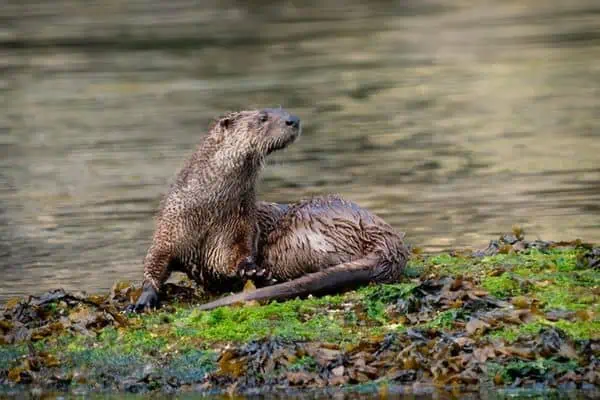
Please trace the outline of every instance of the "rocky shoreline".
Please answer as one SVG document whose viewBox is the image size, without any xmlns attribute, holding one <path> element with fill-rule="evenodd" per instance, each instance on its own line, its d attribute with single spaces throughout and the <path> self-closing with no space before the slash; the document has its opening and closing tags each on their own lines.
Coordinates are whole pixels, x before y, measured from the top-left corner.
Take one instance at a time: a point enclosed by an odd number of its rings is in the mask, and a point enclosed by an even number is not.
<svg viewBox="0 0 600 400">
<path fill-rule="evenodd" d="M 206 298 L 188 282 L 167 285 L 165 307 L 143 316 L 123 314 L 123 309 L 140 294 L 139 287 L 126 282 L 116 283 L 110 294 L 88 295 L 57 290 L 38 296 L 8 300 L 0 310 L 0 395 L 42 394 L 137 393 L 147 394 L 186 393 L 209 395 L 268 395 L 272 397 L 316 398 L 396 395 L 481 397 L 488 392 L 517 398 L 520 393 L 557 393 L 578 391 L 584 399 L 600 396 L 600 248 L 578 241 L 568 242 L 526 241 L 519 230 L 492 241 L 485 250 L 425 255 L 415 249 L 402 284 L 374 285 L 340 295 L 260 305 L 252 304 L 200 312 L 193 307 Z"/>
</svg>

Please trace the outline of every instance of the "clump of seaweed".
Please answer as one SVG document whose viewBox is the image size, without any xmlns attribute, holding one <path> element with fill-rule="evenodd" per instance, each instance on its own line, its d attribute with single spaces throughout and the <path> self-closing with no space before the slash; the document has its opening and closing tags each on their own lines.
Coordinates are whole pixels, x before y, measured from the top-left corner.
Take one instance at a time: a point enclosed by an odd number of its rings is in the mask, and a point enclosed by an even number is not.
<svg viewBox="0 0 600 400">
<path fill-rule="evenodd" d="M 258 394 L 263 393 L 326 393 L 331 388 L 359 393 L 370 392 L 423 394 L 438 391 L 467 394 L 489 389 L 581 390 L 597 394 L 600 387 L 600 248 L 577 241 L 567 242 L 526 241 L 521 230 L 517 230 L 494 241 L 484 250 L 412 256 L 404 282 L 391 285 L 373 285 L 340 295 L 221 308 L 201 313 L 193 306 L 203 300 L 203 294 L 187 282 L 167 285 L 162 309 L 143 315 L 124 314 L 125 307 L 139 296 L 141 288 L 128 282 L 116 283 L 109 294 L 91 296 L 56 290 L 37 296 L 7 301 L 0 310 L 0 387 L 9 390 L 35 390 L 78 394 L 92 392 L 176 393 L 181 392 Z"/>
</svg>

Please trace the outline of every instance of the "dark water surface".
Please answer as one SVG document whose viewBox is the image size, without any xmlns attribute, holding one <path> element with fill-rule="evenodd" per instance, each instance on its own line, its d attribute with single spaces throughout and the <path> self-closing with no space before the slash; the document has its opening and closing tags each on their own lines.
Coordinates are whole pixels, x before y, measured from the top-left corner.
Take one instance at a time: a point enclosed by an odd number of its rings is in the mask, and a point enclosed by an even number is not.
<svg viewBox="0 0 600 400">
<path fill-rule="evenodd" d="M 168 182 L 201 137 L 212 118 L 230 109 L 284 105 L 304 119 L 304 137 L 287 151 L 272 158 L 260 187 L 260 197 L 275 201 L 291 201 L 314 194 L 337 192 L 376 212 L 406 234 L 411 243 L 429 250 L 484 245 L 489 239 L 521 223 L 532 238 L 600 240 L 600 4 L 597 0 L 431 1 L 202 1 L 120 1 L 90 2 L 61 0 L 49 2 L 8 2 L 0 11 L 0 299 L 59 286 L 90 291 L 108 288 L 117 279 L 140 279 L 143 260 L 153 228 L 153 214 Z"/>
</svg>

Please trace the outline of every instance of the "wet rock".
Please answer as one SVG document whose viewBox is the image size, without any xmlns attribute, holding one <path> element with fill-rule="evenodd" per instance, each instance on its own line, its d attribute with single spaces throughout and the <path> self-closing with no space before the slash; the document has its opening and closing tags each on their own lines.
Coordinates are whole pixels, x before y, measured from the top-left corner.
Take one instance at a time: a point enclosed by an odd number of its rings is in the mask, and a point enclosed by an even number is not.
<svg viewBox="0 0 600 400">
<path fill-rule="evenodd" d="M 421 330 L 413 329 L 409 329 L 406 333 L 409 338 L 414 341 L 419 342 L 428 342 L 429 340 L 427 336 L 427 333 Z"/>
<path fill-rule="evenodd" d="M 143 369 L 142 372 L 142 380 L 146 382 L 150 381 L 155 380 L 159 377 L 158 372 L 158 370 L 155 365 L 151 364 L 146 364 Z"/>
<path fill-rule="evenodd" d="M 413 313 L 419 311 L 421 304 L 419 299 L 415 296 L 411 296 L 406 299 L 399 299 L 394 307 L 394 311 L 400 314 L 406 314 Z"/>
<path fill-rule="evenodd" d="M 476 334 L 478 333 L 480 334 L 485 332 L 486 330 L 490 328 L 489 324 L 479 319 L 475 318 L 472 317 L 466 325 L 466 332 L 470 335 Z"/>
<path fill-rule="evenodd" d="M 542 331 L 539 337 L 539 342 L 537 348 L 538 352 L 544 357 L 548 357 L 555 354 L 559 352 L 563 341 L 559 332 L 555 329 L 547 329 Z"/>
<path fill-rule="evenodd" d="M 520 252 L 528 248 L 528 243 L 520 241 L 515 243 L 512 246 L 512 250 L 515 252 Z"/>
<path fill-rule="evenodd" d="M 573 320 L 576 315 L 576 313 L 572 311 L 562 310 L 550 310 L 545 313 L 545 318 L 550 321 L 567 320 Z"/>
<path fill-rule="evenodd" d="M 345 370 L 343 365 L 339 365 L 341 366 L 336 367 L 331 370 L 331 374 L 336 377 L 339 377 L 344 375 L 344 372 Z"/>
<path fill-rule="evenodd" d="M 586 268 L 600 269 L 600 247 L 594 247 L 586 252 L 579 258 L 578 262 L 581 267 Z"/>
<path fill-rule="evenodd" d="M 600 340 L 587 340 L 582 343 L 581 349 L 581 353 L 591 362 L 595 362 L 596 359 L 600 360 Z"/>
<path fill-rule="evenodd" d="M 51 388 L 61 391 L 66 391 L 70 388 L 72 381 L 72 375 L 68 373 L 64 374 L 54 375 L 47 379 L 47 385 Z"/>
<path fill-rule="evenodd" d="M 519 240 L 515 235 L 511 234 L 504 234 L 506 235 L 502 235 L 500 239 L 500 242 L 507 244 L 512 245 L 518 242 Z"/>
<path fill-rule="evenodd" d="M 304 385 L 314 381 L 314 375 L 306 372 L 289 372 L 285 375 L 289 383 L 294 386 L 299 385 Z"/>
<path fill-rule="evenodd" d="M 536 249 L 542 251 L 546 251 L 552 247 L 553 243 L 554 242 L 539 240 L 535 240 L 527 243 L 527 248 L 531 248 Z"/>
<path fill-rule="evenodd" d="M 475 257 L 482 257 L 491 256 L 495 255 L 499 253 L 502 246 L 499 240 L 491 240 L 486 248 L 482 250 L 475 250 L 472 255 Z"/>
<path fill-rule="evenodd" d="M 147 391 L 147 385 L 146 383 L 135 378 L 125 378 L 120 384 L 121 390 L 130 393 L 138 394 L 143 393 Z"/>
<path fill-rule="evenodd" d="M 29 341 L 32 335 L 31 330 L 22 325 L 19 325 L 14 328 L 12 332 L 5 336 L 7 343 L 20 343 Z"/>
<path fill-rule="evenodd" d="M 24 325 L 31 324 L 34 326 L 39 321 L 41 316 L 38 312 L 38 308 L 29 303 L 23 301 L 18 303 L 15 307 L 11 309 L 7 309 L 4 314 L 5 318 L 9 318 L 11 321 L 15 321 L 20 323 Z"/>
<path fill-rule="evenodd" d="M 391 381 L 401 383 L 407 383 L 415 381 L 417 377 L 417 374 L 415 370 L 397 370 L 386 376 Z"/>
<path fill-rule="evenodd" d="M 331 386 L 338 386 L 343 385 L 349 382 L 349 377 L 347 376 L 334 376 L 329 379 L 328 384 Z"/>
<path fill-rule="evenodd" d="M 520 229 L 516 229 L 511 233 L 501 235 L 498 240 L 491 240 L 486 248 L 481 250 L 476 250 L 471 254 L 475 257 L 493 256 L 502 253 L 516 252 L 517 253 L 529 249 L 534 248 L 542 251 L 546 251 L 556 244 L 554 242 L 541 240 L 527 241 L 524 237 L 524 232 Z"/>
<path fill-rule="evenodd" d="M 31 300 L 31 304 L 35 306 L 42 306 L 55 301 L 64 299 L 68 296 L 66 292 L 62 289 L 55 289 L 57 290 L 52 290 L 43 294 L 39 298 Z"/>
<path fill-rule="evenodd" d="M 313 356 L 319 365 L 325 366 L 334 361 L 339 359 L 341 355 L 341 351 L 337 350 L 320 347 L 316 349 L 309 349 L 309 354 Z"/>
</svg>

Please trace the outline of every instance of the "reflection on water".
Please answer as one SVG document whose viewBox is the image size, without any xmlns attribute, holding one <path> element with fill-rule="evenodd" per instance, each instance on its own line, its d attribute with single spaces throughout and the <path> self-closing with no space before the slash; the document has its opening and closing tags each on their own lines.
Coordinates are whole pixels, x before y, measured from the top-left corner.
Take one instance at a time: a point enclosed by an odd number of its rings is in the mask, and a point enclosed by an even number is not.
<svg viewBox="0 0 600 400">
<path fill-rule="evenodd" d="M 532 235 L 550 239 L 582 238 L 600 242 L 600 5 L 596 0 L 560 1 L 410 1 L 204 2 L 201 8 L 190 1 L 81 2 L 65 0 L 39 4 L 31 0 L 3 6 L 0 15 L 0 267 L 0 298 L 61 286 L 92 291 L 109 287 L 116 279 L 141 279 L 141 265 L 153 228 L 152 215 L 171 177 L 194 147 L 212 118 L 230 109 L 284 105 L 303 118 L 304 136 L 286 152 L 276 155 L 265 172 L 260 191 L 263 198 L 275 201 L 291 201 L 314 194 L 337 192 L 375 211 L 407 235 L 411 243 L 431 251 L 460 246 L 480 246 L 518 222 Z"/>
</svg>

